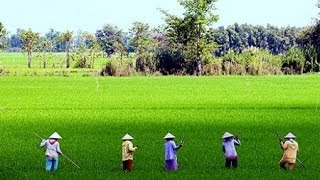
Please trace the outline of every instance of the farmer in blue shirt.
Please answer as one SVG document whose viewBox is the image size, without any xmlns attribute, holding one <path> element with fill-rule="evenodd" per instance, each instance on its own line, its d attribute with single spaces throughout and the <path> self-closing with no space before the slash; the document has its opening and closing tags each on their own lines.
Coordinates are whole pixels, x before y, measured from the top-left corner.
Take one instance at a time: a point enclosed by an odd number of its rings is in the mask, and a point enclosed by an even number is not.
<svg viewBox="0 0 320 180">
<path fill-rule="evenodd" d="M 226 161 L 225 166 L 228 168 L 232 167 L 237 168 L 238 162 L 238 155 L 236 151 L 235 146 L 240 146 L 240 140 L 232 134 L 226 131 L 222 137 L 224 141 L 223 141 L 222 145 L 222 149 L 225 155 Z"/>
<path fill-rule="evenodd" d="M 169 133 L 163 138 L 167 140 L 166 141 L 164 145 L 165 151 L 165 158 L 166 164 L 165 164 L 167 172 L 168 171 L 173 171 L 171 170 L 177 171 L 178 169 L 178 165 L 176 152 L 183 146 L 183 143 L 181 141 L 180 145 L 176 146 L 175 142 L 173 141 L 175 137 L 175 136 L 170 133 Z"/>
</svg>

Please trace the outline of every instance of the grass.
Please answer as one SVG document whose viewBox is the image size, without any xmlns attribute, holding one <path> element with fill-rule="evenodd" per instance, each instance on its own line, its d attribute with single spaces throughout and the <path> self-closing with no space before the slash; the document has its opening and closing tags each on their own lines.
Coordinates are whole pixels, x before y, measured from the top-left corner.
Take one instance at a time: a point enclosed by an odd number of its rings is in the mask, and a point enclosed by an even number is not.
<svg viewBox="0 0 320 180">
<path fill-rule="evenodd" d="M 165 179 L 249 179 L 318 179 L 320 154 L 318 138 L 320 109 L 319 104 L 319 76 L 277 76 L 255 77 L 248 76 L 236 77 L 141 77 L 119 78 L 67 77 L 0 77 L 0 126 L 1 132 L 0 155 L 0 179 L 25 178 L 31 179 L 50 178 L 44 169 L 44 150 L 38 147 L 40 140 L 31 133 L 35 132 L 45 137 L 56 131 L 62 135 L 61 146 L 63 152 L 81 166 L 80 171 L 61 156 L 58 172 L 52 178 L 57 179 Z M 298 163 L 292 173 L 279 170 L 278 163 L 282 155 L 276 135 L 272 132 L 274 128 L 282 136 L 291 131 L 297 136 L 300 147 L 299 158 L 303 161 L 310 172 L 309 173 Z M 163 136 L 170 131 L 180 139 L 187 135 L 185 146 L 178 153 L 180 169 L 175 173 L 164 172 L 163 147 Z M 242 144 L 237 150 L 239 155 L 239 167 L 236 171 L 224 169 L 224 158 L 221 149 L 221 136 L 226 130 L 236 134 L 239 130 Z M 128 132 L 135 138 L 134 143 L 140 147 L 135 154 L 134 169 L 131 175 L 121 172 L 121 137 Z"/>
</svg>

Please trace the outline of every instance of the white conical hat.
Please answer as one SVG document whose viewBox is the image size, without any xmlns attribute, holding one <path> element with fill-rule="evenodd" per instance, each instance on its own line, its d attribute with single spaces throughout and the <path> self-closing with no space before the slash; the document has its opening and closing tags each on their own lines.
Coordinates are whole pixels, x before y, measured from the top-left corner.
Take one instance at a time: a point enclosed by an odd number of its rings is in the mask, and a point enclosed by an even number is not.
<svg viewBox="0 0 320 180">
<path fill-rule="evenodd" d="M 51 139 L 62 139 L 62 137 L 56 132 L 55 132 L 48 138 Z"/>
<path fill-rule="evenodd" d="M 283 138 L 290 139 L 295 139 L 297 137 L 291 133 L 289 133 Z"/>
<path fill-rule="evenodd" d="M 128 134 L 127 134 L 121 139 L 124 140 L 133 140 L 134 138 Z"/>
<path fill-rule="evenodd" d="M 234 135 L 228 132 L 225 132 L 223 136 L 222 137 L 223 139 L 231 137 L 235 136 Z"/>
<path fill-rule="evenodd" d="M 175 136 L 170 133 L 167 133 L 164 138 L 164 139 L 168 139 L 175 138 Z"/>
</svg>

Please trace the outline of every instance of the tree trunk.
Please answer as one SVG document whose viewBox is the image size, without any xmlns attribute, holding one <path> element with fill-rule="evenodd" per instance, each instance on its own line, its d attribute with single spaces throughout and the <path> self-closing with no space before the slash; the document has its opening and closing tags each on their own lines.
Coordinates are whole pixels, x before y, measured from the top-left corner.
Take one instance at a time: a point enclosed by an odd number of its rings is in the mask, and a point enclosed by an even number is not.
<svg viewBox="0 0 320 180">
<path fill-rule="evenodd" d="M 197 55 L 196 59 L 197 57 L 196 68 L 197 76 L 201 76 L 201 62 L 202 64 L 201 57 L 201 51 L 200 47 L 201 35 L 201 26 L 202 25 L 198 24 L 197 33 Z"/>
<path fill-rule="evenodd" d="M 314 61 L 312 57 L 311 62 L 311 74 L 313 72 L 314 68 Z"/>
<path fill-rule="evenodd" d="M 49 58 L 45 57 L 43 63 L 43 68 L 46 68 L 47 67 L 47 63 L 48 59 Z"/>
<path fill-rule="evenodd" d="M 70 51 L 70 42 L 67 42 L 66 53 L 66 68 L 69 68 L 70 66 L 70 53 L 69 55 Z"/>
<path fill-rule="evenodd" d="M 28 51 L 28 68 L 31 68 L 32 66 L 32 52 L 30 51 Z"/>
<path fill-rule="evenodd" d="M 94 68 L 94 64 L 95 60 L 93 57 L 91 63 L 90 68 L 93 69 Z"/>
</svg>

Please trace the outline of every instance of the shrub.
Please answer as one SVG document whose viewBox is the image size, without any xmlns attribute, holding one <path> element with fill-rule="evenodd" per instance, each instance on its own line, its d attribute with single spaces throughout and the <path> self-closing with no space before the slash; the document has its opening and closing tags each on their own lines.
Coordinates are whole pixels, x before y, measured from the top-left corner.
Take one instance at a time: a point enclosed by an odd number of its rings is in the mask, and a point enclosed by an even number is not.
<svg viewBox="0 0 320 180">
<path fill-rule="evenodd" d="M 3 68 L 5 67 L 0 66 L 0 76 L 7 75 L 9 75 L 9 71 L 10 73 L 9 69 Z"/>
<path fill-rule="evenodd" d="M 135 74 L 135 69 L 134 64 L 135 64 L 132 60 L 122 61 L 120 61 L 115 59 L 107 62 L 105 67 L 101 70 L 100 75 L 103 76 L 130 76 Z"/>
<path fill-rule="evenodd" d="M 246 49 L 240 54 L 238 54 L 234 52 L 230 52 L 224 56 L 222 58 L 222 70 L 223 74 L 230 75 L 243 75 L 247 74 L 252 75 L 266 75 L 270 74 L 273 75 L 277 74 L 281 74 L 282 59 L 280 55 L 273 55 L 269 52 L 266 50 L 261 50 L 257 48 L 253 47 L 251 47 Z"/>
</svg>

